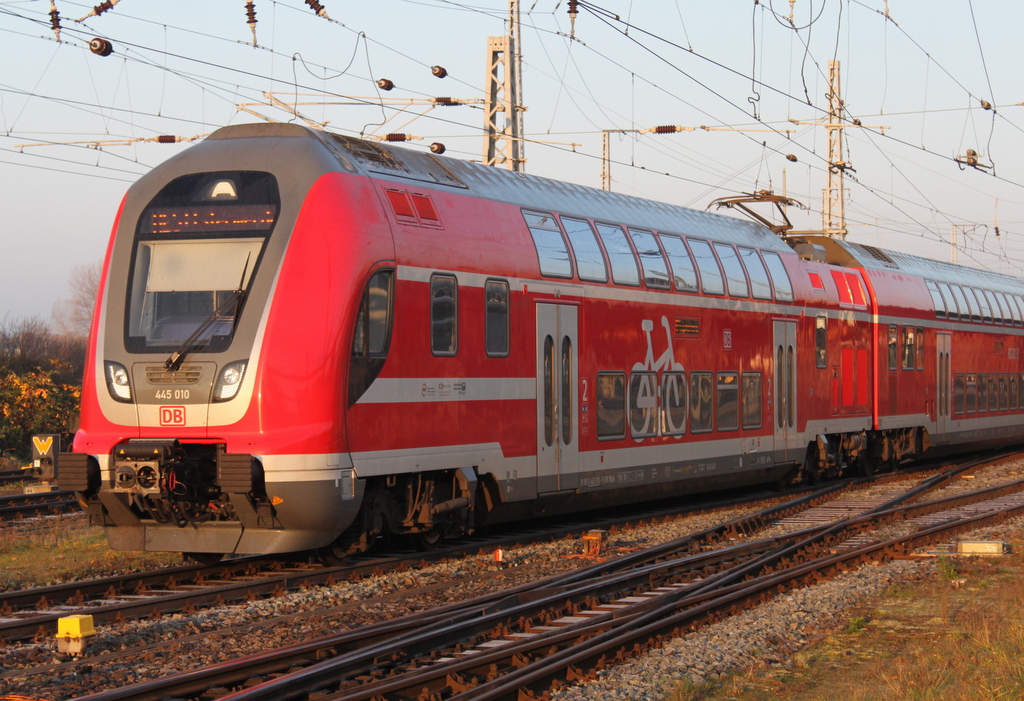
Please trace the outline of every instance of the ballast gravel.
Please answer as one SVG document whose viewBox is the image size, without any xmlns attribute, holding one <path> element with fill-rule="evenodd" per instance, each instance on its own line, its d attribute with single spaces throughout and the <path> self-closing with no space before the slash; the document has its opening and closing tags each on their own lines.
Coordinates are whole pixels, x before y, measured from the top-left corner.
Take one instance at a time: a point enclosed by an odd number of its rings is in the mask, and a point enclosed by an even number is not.
<svg viewBox="0 0 1024 701">
<path fill-rule="evenodd" d="M 0 692 L 56 701 L 157 678 L 320 637 L 370 623 L 507 588 L 588 565 L 579 540 L 573 539 L 507 549 L 504 564 L 496 565 L 490 552 L 363 579 L 291 592 L 281 596 L 196 611 L 101 626 L 86 658 L 78 660 L 57 653 L 55 641 L 0 646 Z M 878 595 L 893 584 L 911 582 L 934 573 L 934 562 L 898 561 L 837 576 L 831 581 L 785 595 L 749 611 L 692 632 L 619 667 L 603 671 L 595 681 L 556 692 L 560 701 L 591 699 L 661 700 L 674 682 L 707 680 L 744 668 L 782 663 L 817 633 L 847 623 L 849 610 Z M 603 554 L 610 558 L 689 535 L 733 519 L 764 505 L 688 516 L 607 534 Z M 1020 460 L 980 471 L 963 490 L 1011 480 L 1024 468 Z M 869 498 L 872 486 L 863 492 L 849 491 L 843 499 Z"/>
</svg>

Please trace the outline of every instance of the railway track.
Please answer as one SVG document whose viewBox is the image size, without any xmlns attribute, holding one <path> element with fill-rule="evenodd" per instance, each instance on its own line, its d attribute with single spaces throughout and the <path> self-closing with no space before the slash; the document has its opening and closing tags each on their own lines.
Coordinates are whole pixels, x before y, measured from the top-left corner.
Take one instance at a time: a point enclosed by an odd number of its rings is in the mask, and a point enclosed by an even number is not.
<svg viewBox="0 0 1024 701">
<path fill-rule="evenodd" d="M 30 469 L 16 469 L 12 470 L 0 470 L 0 485 L 29 481 L 35 481 L 36 477 L 32 473 Z"/>
<path fill-rule="evenodd" d="M 202 669 L 183 675 L 97 694 L 91 700 L 156 699 L 170 695 L 187 698 L 208 692 L 217 697 L 243 685 L 251 687 L 225 697 L 235 699 L 303 698 L 314 690 L 319 698 L 529 698 L 518 693 L 539 694 L 555 682 L 584 678 L 598 668 L 628 656 L 670 633 L 662 625 L 663 618 L 685 627 L 759 600 L 780 587 L 796 586 L 868 560 L 895 557 L 922 540 L 946 537 L 951 516 L 925 531 L 882 542 L 864 539 L 863 533 L 881 522 L 919 518 L 1024 490 L 1024 481 L 932 501 L 900 505 L 944 484 L 968 467 L 929 480 L 913 490 L 863 505 L 859 512 L 798 529 L 792 533 L 753 541 L 750 537 L 843 491 L 846 486 L 834 487 L 677 541 L 543 581 L 310 642 Z M 985 511 L 960 520 L 960 527 L 973 527 L 999 512 Z M 585 656 L 599 639 L 602 655 Z M 1023 508 L 1019 503 L 1001 507 L 1006 514 Z M 639 643 L 653 625 L 661 632 Z M 715 543 L 731 543 L 720 550 L 704 552 Z M 304 668 L 274 679 L 299 665 Z"/>
<path fill-rule="evenodd" d="M 214 605 L 281 594 L 289 590 L 364 577 L 487 550 L 574 536 L 595 528 L 615 528 L 681 513 L 678 508 L 641 510 L 632 514 L 589 521 L 583 525 L 577 521 L 560 521 L 557 526 L 537 527 L 469 538 L 429 552 L 402 552 L 358 557 L 340 566 L 327 567 L 307 559 L 290 561 L 260 556 L 229 559 L 213 565 L 192 564 L 150 572 L 136 573 L 0 593 L 0 640 L 42 639 L 56 632 L 58 619 L 73 613 L 90 613 L 97 625 L 117 620 L 155 616 Z M 821 500 L 834 492 L 847 488 L 852 482 L 848 480 L 809 495 L 797 497 L 785 508 L 787 512 Z M 702 505 L 701 510 L 728 508 L 750 500 L 746 497 Z M 753 519 L 749 524 L 729 525 L 730 529 L 759 528 Z M 739 531 L 728 530 L 723 538 Z"/>
<path fill-rule="evenodd" d="M 0 496 L 0 523 L 14 521 L 36 516 L 60 514 L 81 510 L 72 491 L 52 491 L 32 494 L 27 494 Z"/>
</svg>

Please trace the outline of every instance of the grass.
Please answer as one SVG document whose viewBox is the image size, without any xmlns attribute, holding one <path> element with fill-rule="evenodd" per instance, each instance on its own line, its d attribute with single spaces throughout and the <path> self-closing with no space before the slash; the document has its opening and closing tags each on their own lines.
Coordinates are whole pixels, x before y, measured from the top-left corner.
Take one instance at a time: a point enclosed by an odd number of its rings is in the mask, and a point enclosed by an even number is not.
<svg viewBox="0 0 1024 701">
<path fill-rule="evenodd" d="M 0 591 L 48 585 L 59 582 L 107 576 L 181 564 L 181 555 L 177 553 L 154 553 L 115 551 L 108 548 L 102 528 L 88 526 L 85 515 L 76 515 L 0 527 Z"/>
<path fill-rule="evenodd" d="M 853 615 L 846 626 L 798 652 L 788 666 L 737 671 L 726 679 L 678 685 L 665 697 L 666 701 L 940 701 L 989 701 L 1024 699 L 1024 555 L 1024 530 L 1000 536 L 1015 543 L 1013 554 L 1000 558 L 942 558 L 935 561 L 934 576 L 922 582 L 891 588 L 868 615 Z"/>
</svg>

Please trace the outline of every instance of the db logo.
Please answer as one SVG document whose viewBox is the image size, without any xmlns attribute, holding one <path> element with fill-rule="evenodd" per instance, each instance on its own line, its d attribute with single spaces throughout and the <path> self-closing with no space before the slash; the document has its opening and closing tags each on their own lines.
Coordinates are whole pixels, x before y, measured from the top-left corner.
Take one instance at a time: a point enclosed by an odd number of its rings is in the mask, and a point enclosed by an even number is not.
<svg viewBox="0 0 1024 701">
<path fill-rule="evenodd" d="M 159 420 L 161 426 L 184 426 L 186 422 L 185 406 L 161 406 L 159 410 L 160 412 Z"/>
</svg>

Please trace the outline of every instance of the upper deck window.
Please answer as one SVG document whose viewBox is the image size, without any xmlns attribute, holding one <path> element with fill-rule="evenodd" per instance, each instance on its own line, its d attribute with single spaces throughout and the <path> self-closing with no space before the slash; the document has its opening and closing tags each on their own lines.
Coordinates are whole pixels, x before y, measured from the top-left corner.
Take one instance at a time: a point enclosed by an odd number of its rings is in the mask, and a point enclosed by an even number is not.
<svg viewBox="0 0 1024 701">
<path fill-rule="evenodd" d="M 679 291 L 692 292 L 698 292 L 698 280 L 693 261 L 681 237 L 676 235 L 662 233 L 659 238 L 669 258 L 672 269 L 675 289 Z"/>
<path fill-rule="evenodd" d="M 657 241 L 653 234 L 649 231 L 630 228 L 629 232 L 638 253 L 644 273 L 644 282 L 649 287 L 661 289 L 669 289 L 668 267 L 662 254 Z"/>
<path fill-rule="evenodd" d="M 958 320 L 960 314 L 957 301 L 948 283 L 942 282 L 938 282 L 938 287 L 946 306 L 946 317 L 950 320 Z"/>
<path fill-rule="evenodd" d="M 969 290 L 973 292 L 981 311 L 981 321 L 988 323 L 992 322 L 992 312 L 988 304 L 988 302 L 982 290 L 975 288 L 965 288 L 965 292 Z M 969 299 L 970 302 L 970 295 L 968 295 Z"/>
<path fill-rule="evenodd" d="M 541 274 L 548 277 L 571 277 L 573 272 L 568 250 L 557 222 L 552 214 L 524 210 L 523 214 L 535 244 Z"/>
<path fill-rule="evenodd" d="M 735 250 L 731 245 L 716 243 L 714 247 L 720 261 L 725 272 L 729 295 L 735 297 L 748 298 L 748 285 L 745 271 Z"/>
<path fill-rule="evenodd" d="M 219 352 L 228 348 L 263 253 L 264 245 L 275 224 L 280 206 L 276 179 L 269 173 L 243 171 L 191 174 L 176 179 L 162 189 L 143 212 L 137 226 L 127 293 L 125 348 L 131 352 L 162 352 L 178 350 L 187 340 L 191 351 Z"/>
<path fill-rule="evenodd" d="M 600 282 L 606 282 L 608 278 L 604 257 L 592 227 L 588 221 L 562 217 L 561 221 L 570 241 L 575 257 L 577 272 L 581 280 Z"/>
<path fill-rule="evenodd" d="M 738 249 L 749 278 L 752 296 L 756 299 L 767 300 L 772 300 L 771 281 L 763 262 L 755 249 L 741 247 Z"/>
<path fill-rule="evenodd" d="M 925 282 L 931 296 L 934 308 L 937 318 L 947 318 L 946 304 L 940 291 L 938 286 L 934 281 L 925 279 Z"/>
<path fill-rule="evenodd" d="M 775 294 L 776 301 L 793 301 L 794 297 L 792 285 L 785 267 L 779 253 L 764 251 L 762 253 L 765 262 L 771 275 Z"/>
<path fill-rule="evenodd" d="M 709 242 L 703 240 L 689 238 L 688 242 L 700 272 L 702 287 L 705 294 L 720 295 L 725 294 L 725 288 L 722 273 Z"/>
<path fill-rule="evenodd" d="M 621 227 L 612 225 L 598 223 L 597 228 L 600 236 L 606 250 L 611 267 L 613 281 L 618 284 L 635 286 L 639 285 L 640 278 L 635 256 Z"/>
<path fill-rule="evenodd" d="M 961 321 L 971 321 L 972 317 L 976 317 L 976 302 L 970 302 L 963 289 L 960 285 L 951 284 L 950 287 L 958 304 L 959 312 L 959 317 Z"/>
</svg>

